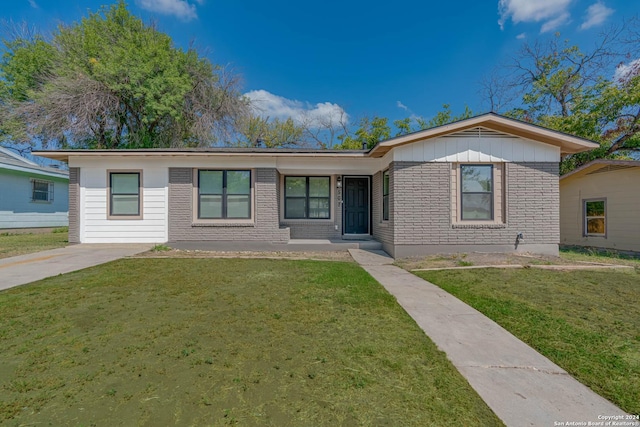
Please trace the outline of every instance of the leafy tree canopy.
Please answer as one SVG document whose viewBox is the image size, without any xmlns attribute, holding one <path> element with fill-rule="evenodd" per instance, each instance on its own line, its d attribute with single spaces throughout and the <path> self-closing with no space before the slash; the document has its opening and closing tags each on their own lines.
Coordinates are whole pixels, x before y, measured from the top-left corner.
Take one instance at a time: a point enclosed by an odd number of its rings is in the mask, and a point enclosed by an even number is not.
<svg viewBox="0 0 640 427">
<path fill-rule="evenodd" d="M 12 143 L 32 144 L 35 139 L 47 146 L 90 148 L 133 148 L 206 146 L 226 137 L 236 120 L 247 112 L 247 102 L 240 97 L 235 79 L 226 77 L 222 69 L 199 56 L 194 49 L 183 50 L 174 47 L 171 38 L 151 25 L 147 25 L 128 11 L 123 0 L 116 4 L 102 9 L 71 25 L 61 25 L 48 41 L 42 36 L 20 36 L 4 41 L 4 51 L 0 64 L 0 137 Z"/>
<path fill-rule="evenodd" d="M 503 114 L 599 142 L 600 148 L 587 152 L 568 156 L 561 162 L 561 173 L 565 173 L 594 159 L 601 158 L 637 158 L 640 153 L 640 52 L 640 38 L 637 21 L 632 21 L 619 28 L 613 28 L 603 33 L 598 44 L 589 50 L 583 50 L 566 40 L 561 41 L 558 33 L 554 38 L 529 44 L 525 43 L 519 53 L 511 58 L 511 63 L 505 69 L 508 73 L 499 78 L 493 76 L 485 79 L 484 86 L 486 96 L 492 107 L 499 106 Z"/>
</svg>

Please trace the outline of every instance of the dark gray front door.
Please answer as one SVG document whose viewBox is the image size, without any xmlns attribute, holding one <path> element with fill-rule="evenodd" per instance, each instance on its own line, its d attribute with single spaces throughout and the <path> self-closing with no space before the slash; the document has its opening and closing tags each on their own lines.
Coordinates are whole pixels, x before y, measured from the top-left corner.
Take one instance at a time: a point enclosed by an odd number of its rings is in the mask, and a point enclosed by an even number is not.
<svg viewBox="0 0 640 427">
<path fill-rule="evenodd" d="M 344 181 L 344 234 L 369 234 L 369 179 L 365 177 L 350 178 L 345 176 Z"/>
</svg>

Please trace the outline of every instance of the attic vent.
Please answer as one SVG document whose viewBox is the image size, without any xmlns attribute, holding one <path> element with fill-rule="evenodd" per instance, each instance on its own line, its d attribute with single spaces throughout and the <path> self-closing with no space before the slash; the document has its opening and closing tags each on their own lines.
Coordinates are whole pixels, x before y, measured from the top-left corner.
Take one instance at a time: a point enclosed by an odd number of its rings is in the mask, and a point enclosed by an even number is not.
<svg viewBox="0 0 640 427">
<path fill-rule="evenodd" d="M 633 168 L 637 166 L 621 165 L 608 165 L 596 170 L 588 173 L 587 175 L 597 174 L 600 173 L 626 169 Z"/>
<path fill-rule="evenodd" d="M 507 134 L 488 129 L 481 127 L 476 127 L 451 134 L 443 135 L 443 137 L 472 138 L 481 138 L 485 137 L 502 138 L 511 138 L 512 136 Z"/>
</svg>

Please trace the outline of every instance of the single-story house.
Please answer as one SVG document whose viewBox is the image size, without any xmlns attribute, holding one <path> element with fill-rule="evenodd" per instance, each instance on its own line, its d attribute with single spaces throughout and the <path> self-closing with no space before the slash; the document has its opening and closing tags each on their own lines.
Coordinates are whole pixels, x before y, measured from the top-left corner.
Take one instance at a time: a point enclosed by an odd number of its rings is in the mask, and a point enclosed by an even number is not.
<svg viewBox="0 0 640 427">
<path fill-rule="evenodd" d="M 564 245 L 574 245 L 628 251 L 640 252 L 640 161 L 610 160 L 599 159 L 588 163 L 560 177 L 560 242 Z"/>
<path fill-rule="evenodd" d="M 42 167 L 7 148 L 0 147 L 0 229 L 56 227 L 68 225 L 68 195 L 69 177 L 67 171 L 49 167 Z"/>
<path fill-rule="evenodd" d="M 444 252 L 477 251 L 513 251 L 518 234 L 524 237 L 517 250 L 557 255 L 559 239 L 559 162 L 562 155 L 584 151 L 598 146 L 593 142 L 491 113 L 442 126 L 389 139 L 368 150 L 332 150 L 243 148 L 96 150 L 39 151 L 37 155 L 68 162 L 70 171 L 70 242 L 128 242 L 233 241 L 286 243 L 293 239 L 330 239 L 371 238 L 381 242 L 384 250 L 395 257 Z"/>
</svg>

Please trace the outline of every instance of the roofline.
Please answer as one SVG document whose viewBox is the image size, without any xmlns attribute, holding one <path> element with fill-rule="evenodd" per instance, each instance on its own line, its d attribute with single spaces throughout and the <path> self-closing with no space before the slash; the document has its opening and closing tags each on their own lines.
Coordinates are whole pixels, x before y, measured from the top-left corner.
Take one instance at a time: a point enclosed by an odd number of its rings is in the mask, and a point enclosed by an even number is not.
<svg viewBox="0 0 640 427">
<path fill-rule="evenodd" d="M 393 148 L 421 140 L 430 139 L 475 127 L 483 126 L 509 134 L 561 147 L 561 154 L 572 154 L 597 148 L 599 144 L 584 138 L 578 137 L 530 123 L 489 112 L 469 118 L 390 139 L 381 142 L 374 147 L 369 154 L 375 157 L 381 157 Z"/>
<path fill-rule="evenodd" d="M 367 157 L 378 158 L 383 156 L 394 148 L 415 142 L 430 139 L 468 129 L 481 126 L 518 137 L 552 145 L 560 148 L 561 155 L 573 154 L 594 149 L 599 147 L 598 143 L 579 137 L 573 136 L 565 133 L 490 112 L 451 123 L 393 138 L 380 142 L 370 150 L 333 150 L 277 148 L 242 148 L 228 147 L 163 149 L 67 150 L 39 151 L 33 151 L 32 154 L 56 160 L 68 161 L 70 156 L 167 156 L 242 156 L 309 157 L 319 156 L 326 157 L 355 158 L 363 158 Z"/>
<path fill-rule="evenodd" d="M 309 149 L 247 148 L 224 147 L 219 148 L 145 149 L 97 149 L 37 151 L 33 151 L 32 154 L 47 158 L 68 162 L 69 157 L 112 156 L 140 156 L 147 157 L 168 156 L 176 157 L 209 156 L 246 156 L 269 157 L 314 157 L 318 156 L 344 158 L 367 158 L 369 150 L 331 150 Z"/>
<path fill-rule="evenodd" d="M 4 147 L 0 147 L 0 152 L 4 153 L 9 156 L 21 162 L 34 166 L 38 166 L 36 163 L 16 153 L 9 149 Z"/>
<path fill-rule="evenodd" d="M 62 171 L 57 172 L 48 170 L 38 167 L 33 167 L 13 165 L 8 164 L 0 162 L 0 169 L 12 170 L 22 172 L 38 175 L 46 176 L 50 177 L 54 177 L 68 180 L 69 178 L 68 172 Z"/>
<path fill-rule="evenodd" d="M 640 161 L 628 160 L 602 159 L 595 159 L 559 177 L 561 181 L 562 180 L 574 176 L 585 174 L 594 169 L 597 169 L 594 167 L 601 165 L 616 165 L 623 166 L 640 167 Z"/>
</svg>

